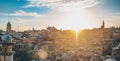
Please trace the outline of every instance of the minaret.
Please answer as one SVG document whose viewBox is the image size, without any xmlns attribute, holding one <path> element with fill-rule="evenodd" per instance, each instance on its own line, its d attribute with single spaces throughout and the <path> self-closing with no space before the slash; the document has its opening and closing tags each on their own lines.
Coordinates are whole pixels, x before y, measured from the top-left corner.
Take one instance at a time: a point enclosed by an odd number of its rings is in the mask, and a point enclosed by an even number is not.
<svg viewBox="0 0 120 61">
<path fill-rule="evenodd" d="M 105 24 L 104 19 L 101 27 L 102 29 L 105 28 Z"/>
<path fill-rule="evenodd" d="M 35 31 L 34 27 L 33 26 L 32 30 Z"/>
<path fill-rule="evenodd" d="M 103 19 L 103 28 L 105 28 L 105 24 Z"/>
<path fill-rule="evenodd" d="M 7 29 L 6 30 L 8 33 L 11 32 L 11 23 L 9 21 L 7 24 Z"/>
<path fill-rule="evenodd" d="M 13 56 L 15 52 L 16 51 L 13 51 L 14 44 L 15 44 L 12 40 L 10 35 L 5 33 L 3 35 L 2 33 L 1 39 L 2 37 L 2 41 L 0 41 L 0 46 L 1 44 L 0 51 L 1 49 L 0 54 L 0 55 L 4 57 L 4 58 L 1 59 L 3 60 L 0 60 L 1 61 L 13 61 Z"/>
</svg>

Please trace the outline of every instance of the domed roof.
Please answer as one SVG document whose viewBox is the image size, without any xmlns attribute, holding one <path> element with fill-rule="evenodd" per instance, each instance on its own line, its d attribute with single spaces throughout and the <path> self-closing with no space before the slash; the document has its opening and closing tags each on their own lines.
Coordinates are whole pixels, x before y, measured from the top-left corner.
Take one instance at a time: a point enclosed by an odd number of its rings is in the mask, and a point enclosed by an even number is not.
<svg viewBox="0 0 120 61">
<path fill-rule="evenodd" d="M 110 58 L 108 59 L 104 60 L 106 61 L 117 61 L 117 60 Z"/>
<path fill-rule="evenodd" d="M 11 41 L 12 38 L 9 34 L 5 33 L 1 33 L 4 35 L 1 36 L 1 40 L 4 41 Z"/>
<path fill-rule="evenodd" d="M 9 22 L 8 21 L 7 26 L 11 26 L 11 23 Z"/>
</svg>

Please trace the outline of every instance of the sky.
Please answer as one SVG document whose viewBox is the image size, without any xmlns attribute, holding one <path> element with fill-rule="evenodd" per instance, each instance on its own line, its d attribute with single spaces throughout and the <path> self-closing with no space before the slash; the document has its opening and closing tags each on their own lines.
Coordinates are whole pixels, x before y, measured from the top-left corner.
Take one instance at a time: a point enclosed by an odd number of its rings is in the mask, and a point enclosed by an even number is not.
<svg viewBox="0 0 120 61">
<path fill-rule="evenodd" d="M 0 29 L 4 30 L 6 29 L 6 25 L 8 21 L 10 21 L 12 25 L 12 29 L 18 31 L 18 30 L 21 31 L 32 29 L 33 27 L 38 30 L 39 29 L 44 29 L 49 26 L 54 26 L 58 28 L 58 29 L 62 28 L 63 29 L 71 29 L 75 30 L 86 29 L 99 28 L 101 26 L 103 19 L 105 22 L 105 26 L 107 27 L 116 26 L 120 26 L 120 0 L 0 0 Z"/>
</svg>

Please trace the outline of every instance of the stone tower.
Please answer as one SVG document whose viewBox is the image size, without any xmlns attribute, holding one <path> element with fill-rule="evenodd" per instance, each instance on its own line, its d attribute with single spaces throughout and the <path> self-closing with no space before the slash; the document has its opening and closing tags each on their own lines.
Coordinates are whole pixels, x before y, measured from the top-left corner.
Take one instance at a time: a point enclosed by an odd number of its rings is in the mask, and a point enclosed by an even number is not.
<svg viewBox="0 0 120 61">
<path fill-rule="evenodd" d="M 3 33 L 1 37 L 0 35 L 1 40 L 0 43 L 1 47 L 0 45 L 0 56 L 3 57 L 0 61 L 13 61 L 13 56 L 15 52 L 13 50 L 14 44 L 15 44 L 12 40 L 10 35 L 6 33 Z"/>
<path fill-rule="evenodd" d="M 11 23 L 9 21 L 7 24 L 7 29 L 6 30 L 8 33 L 11 32 Z"/>
</svg>

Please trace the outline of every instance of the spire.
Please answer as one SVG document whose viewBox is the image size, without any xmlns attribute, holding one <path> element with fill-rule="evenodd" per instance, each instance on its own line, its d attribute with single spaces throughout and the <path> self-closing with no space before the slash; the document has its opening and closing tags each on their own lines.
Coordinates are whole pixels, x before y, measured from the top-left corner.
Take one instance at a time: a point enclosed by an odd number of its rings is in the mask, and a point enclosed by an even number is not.
<svg viewBox="0 0 120 61">
<path fill-rule="evenodd" d="M 105 28 L 105 24 L 104 20 L 103 20 L 101 28 Z"/>
<path fill-rule="evenodd" d="M 103 19 L 103 28 L 105 25 L 105 23 Z"/>
</svg>

